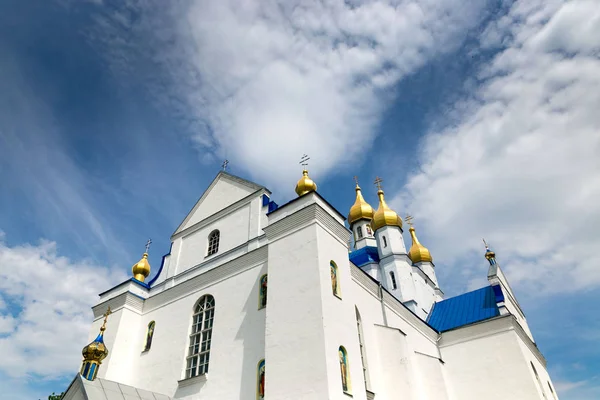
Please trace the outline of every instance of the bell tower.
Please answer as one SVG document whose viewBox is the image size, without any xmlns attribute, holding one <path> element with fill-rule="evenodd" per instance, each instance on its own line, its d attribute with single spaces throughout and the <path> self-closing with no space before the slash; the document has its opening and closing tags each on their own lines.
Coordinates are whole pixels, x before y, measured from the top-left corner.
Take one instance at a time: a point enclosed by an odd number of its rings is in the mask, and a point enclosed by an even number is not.
<svg viewBox="0 0 600 400">
<path fill-rule="evenodd" d="M 345 298 L 352 285 L 347 243 L 348 231 L 344 225 L 344 217 L 332 207 L 315 191 L 316 185 L 305 173 L 296 187 L 299 197 L 268 214 L 268 226 L 264 228 L 268 243 L 269 303 L 266 309 L 265 360 L 265 399 L 332 399 L 347 400 L 349 394 L 356 399 L 366 399 L 360 360 L 360 348 L 356 331 L 356 320 L 353 301 Z M 342 379 L 342 363 L 352 381 Z M 342 359 L 350 361 L 343 364 Z"/>
</svg>

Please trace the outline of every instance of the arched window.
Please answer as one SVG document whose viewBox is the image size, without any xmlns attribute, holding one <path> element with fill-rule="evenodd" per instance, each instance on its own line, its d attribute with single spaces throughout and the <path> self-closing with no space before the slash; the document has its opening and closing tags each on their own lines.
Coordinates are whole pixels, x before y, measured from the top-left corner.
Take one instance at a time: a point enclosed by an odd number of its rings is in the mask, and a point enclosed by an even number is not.
<svg viewBox="0 0 600 400">
<path fill-rule="evenodd" d="M 340 298 L 341 298 L 340 290 L 339 285 L 338 268 L 334 261 L 330 261 L 330 271 L 331 277 L 332 291 L 334 295 Z"/>
<path fill-rule="evenodd" d="M 344 392 L 350 394 L 351 392 L 351 383 L 349 371 L 349 363 L 346 349 L 341 345 L 338 350 L 340 369 L 341 378 L 342 382 L 342 387 Z"/>
<path fill-rule="evenodd" d="M 395 275 L 393 271 L 390 271 L 391 286 L 393 290 L 395 290 L 397 289 L 397 285 Z"/>
<path fill-rule="evenodd" d="M 265 388 L 265 360 L 263 359 L 258 363 L 257 370 L 257 397 L 256 395 L 257 400 L 264 400 Z"/>
<path fill-rule="evenodd" d="M 544 399 L 547 399 L 545 392 L 537 371 L 533 363 L 531 361 L 530 363 L 532 368 L 536 379 L 539 387 Z"/>
<path fill-rule="evenodd" d="M 387 240 L 385 236 L 382 236 L 383 243 L 383 247 L 386 248 L 387 246 Z"/>
<path fill-rule="evenodd" d="M 267 273 L 260 278 L 259 295 L 259 309 L 266 307 L 267 301 L 267 290 L 268 278 Z"/>
<path fill-rule="evenodd" d="M 219 246 L 220 234 L 219 230 L 214 230 L 209 234 L 208 241 L 208 247 L 207 256 L 209 256 L 217 253 L 218 251 Z"/>
<path fill-rule="evenodd" d="M 362 227 L 360 226 L 358 226 L 357 229 L 357 235 L 359 239 L 363 237 Z"/>
<path fill-rule="evenodd" d="M 367 366 L 367 362 L 366 353 L 364 345 L 364 336 L 362 326 L 362 321 L 358 310 L 355 306 L 356 315 L 358 336 L 360 349 L 361 358 L 365 388 L 368 390 L 370 387 Z"/>
<path fill-rule="evenodd" d="M 194 312 L 190 337 L 190 342 L 187 360 L 186 377 L 189 378 L 207 373 L 209 364 L 209 357 L 211 342 L 215 303 L 214 298 L 210 295 L 206 295 L 201 297 L 196 306 Z"/>
<path fill-rule="evenodd" d="M 145 345 L 143 351 L 149 351 L 151 347 L 154 332 L 155 328 L 155 321 L 151 321 L 148 325 L 146 339 Z"/>
</svg>

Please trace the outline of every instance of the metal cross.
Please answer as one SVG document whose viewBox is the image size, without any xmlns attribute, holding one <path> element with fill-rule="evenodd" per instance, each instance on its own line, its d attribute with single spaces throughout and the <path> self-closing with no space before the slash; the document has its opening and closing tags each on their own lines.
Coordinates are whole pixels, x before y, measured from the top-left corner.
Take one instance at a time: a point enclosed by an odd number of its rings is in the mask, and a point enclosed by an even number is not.
<svg viewBox="0 0 600 400">
<path fill-rule="evenodd" d="M 308 164 L 308 160 L 310 160 L 310 156 L 309 158 L 308 155 L 304 154 L 301 159 L 299 163 L 303 166 L 306 167 Z"/>
<path fill-rule="evenodd" d="M 112 312 L 109 306 L 104 314 L 104 320 L 102 325 L 100 329 L 102 332 L 103 330 L 104 332 L 108 317 Z"/>
<path fill-rule="evenodd" d="M 488 243 L 484 240 L 486 239 L 482 238 L 484 244 L 487 250 L 488 248 L 489 250 L 489 246 Z"/>
<path fill-rule="evenodd" d="M 357 176 L 354 176 L 353 178 L 357 186 L 359 185 Z"/>
<path fill-rule="evenodd" d="M 145 253 L 148 253 L 149 248 L 152 242 L 151 238 L 150 240 L 149 238 L 145 246 Z"/>
<path fill-rule="evenodd" d="M 377 185 L 378 190 L 381 190 L 381 182 L 383 182 L 383 181 L 380 177 L 376 177 L 375 181 L 376 187 Z"/>
<path fill-rule="evenodd" d="M 410 215 L 408 215 L 405 218 L 405 220 L 412 228 L 413 224 L 413 220 L 414 218 Z"/>
<path fill-rule="evenodd" d="M 223 172 L 224 171 L 226 171 L 227 165 L 228 167 L 229 161 L 226 159 L 225 159 L 222 165 Z"/>
</svg>

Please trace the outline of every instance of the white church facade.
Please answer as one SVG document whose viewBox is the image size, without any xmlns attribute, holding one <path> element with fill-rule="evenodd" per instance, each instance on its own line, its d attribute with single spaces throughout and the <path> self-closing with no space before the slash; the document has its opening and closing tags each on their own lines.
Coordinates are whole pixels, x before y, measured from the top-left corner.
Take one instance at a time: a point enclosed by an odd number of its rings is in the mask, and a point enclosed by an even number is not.
<svg viewBox="0 0 600 400">
<path fill-rule="evenodd" d="M 543 356 L 535 343 L 524 314 L 491 250 L 487 249 L 488 286 L 445 300 L 429 250 L 419 243 L 414 227 L 410 226 L 411 246 L 405 245 L 402 219 L 386 205 L 381 187 L 377 211 L 366 202 L 356 184 L 356 200 L 348 216 L 349 230 L 344 216 L 316 192 L 316 185 L 305 170 L 296 188 L 298 197 L 280 206 L 271 201 L 269 189 L 225 172 L 220 172 L 171 237 L 171 250 L 152 277 L 146 253 L 133 268 L 133 277 L 102 294 L 93 309 L 94 317 L 81 369 L 65 393 L 64 399 L 111 400 L 152 399 L 267 400 L 302 399 L 459 400 L 558 399 Z"/>
</svg>

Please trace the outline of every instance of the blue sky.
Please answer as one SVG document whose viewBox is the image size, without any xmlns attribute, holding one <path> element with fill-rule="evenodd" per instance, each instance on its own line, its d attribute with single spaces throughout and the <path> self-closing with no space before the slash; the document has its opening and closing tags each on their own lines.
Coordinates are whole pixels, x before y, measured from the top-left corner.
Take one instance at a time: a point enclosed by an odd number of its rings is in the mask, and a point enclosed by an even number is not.
<svg viewBox="0 0 600 400">
<path fill-rule="evenodd" d="M 413 213 L 421 241 L 432 251 L 443 290 L 450 296 L 485 285 L 486 262 L 482 255 L 481 236 L 491 242 L 517 294 L 562 400 L 599 399 L 600 322 L 593 307 L 600 294 L 600 235 L 596 227 L 600 220 L 600 116 L 600 12 L 593 0 L 531 0 L 474 2 L 470 5 L 458 0 L 277 2 L 208 2 L 28 1 L 7 0 L 0 15 L 0 351 L 0 384 L 11 398 L 39 398 L 64 389 L 77 370 L 97 294 L 126 277 L 150 236 L 153 240 L 150 261 L 157 268 L 172 233 L 219 170 L 222 159 L 229 158 L 231 172 L 269 187 L 280 204 L 292 198 L 300 170 L 296 160 L 305 152 L 311 156 L 310 169 L 322 195 L 344 213 L 354 201 L 352 176 L 358 176 L 368 201 L 375 203 L 374 176 L 382 176 L 388 201 L 400 214 Z"/>
</svg>

